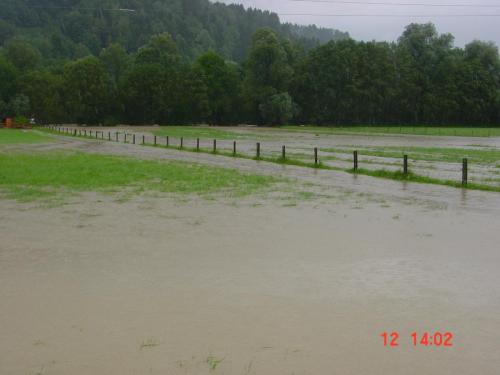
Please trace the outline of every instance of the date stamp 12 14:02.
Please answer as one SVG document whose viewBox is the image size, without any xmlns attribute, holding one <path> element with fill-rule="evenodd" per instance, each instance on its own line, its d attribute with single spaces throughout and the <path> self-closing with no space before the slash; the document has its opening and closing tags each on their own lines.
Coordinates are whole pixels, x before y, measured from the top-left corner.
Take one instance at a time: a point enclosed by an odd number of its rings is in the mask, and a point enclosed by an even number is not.
<svg viewBox="0 0 500 375">
<path fill-rule="evenodd" d="M 436 332 L 432 333 L 428 332 L 424 332 L 420 333 L 416 332 L 412 332 L 407 342 L 411 344 L 415 347 L 447 347 L 445 348 L 453 347 L 453 342 L 454 336 L 452 332 Z M 396 331 L 391 332 L 384 332 L 380 334 L 383 340 L 383 344 L 385 347 L 394 348 L 399 346 L 402 341 L 400 334 Z"/>
</svg>

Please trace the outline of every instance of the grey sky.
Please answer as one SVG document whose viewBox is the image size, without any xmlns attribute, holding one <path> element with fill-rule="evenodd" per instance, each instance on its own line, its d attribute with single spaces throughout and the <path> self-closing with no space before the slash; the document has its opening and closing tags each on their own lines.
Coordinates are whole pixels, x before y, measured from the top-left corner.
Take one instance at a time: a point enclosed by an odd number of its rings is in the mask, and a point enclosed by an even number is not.
<svg viewBox="0 0 500 375">
<path fill-rule="evenodd" d="M 405 26 L 413 22 L 423 23 L 428 22 L 433 22 L 440 33 L 452 33 L 455 37 L 456 46 L 462 46 L 475 39 L 494 42 L 500 46 L 500 17 L 458 17 L 454 18 L 434 17 L 338 17 L 325 16 L 321 17 L 309 16 L 297 16 L 279 15 L 282 21 L 304 24 L 315 24 L 319 26 L 335 28 L 344 31 L 348 31 L 353 39 L 364 40 L 384 40 L 391 41 L 396 40 L 403 31 Z M 368 5 L 308 2 L 301 2 L 289 0 L 220 0 L 226 3 L 240 3 L 247 7 L 254 7 L 273 11 L 277 13 L 336 14 L 366 14 L 435 15 L 468 14 L 474 15 L 483 14 L 500 14 L 500 2 L 491 0 L 377 0 L 380 2 L 443 4 L 485 4 L 498 5 L 498 8 L 472 7 L 445 7 L 374 5 Z M 378 2 L 375 0 L 358 0 L 362 2 Z"/>
</svg>

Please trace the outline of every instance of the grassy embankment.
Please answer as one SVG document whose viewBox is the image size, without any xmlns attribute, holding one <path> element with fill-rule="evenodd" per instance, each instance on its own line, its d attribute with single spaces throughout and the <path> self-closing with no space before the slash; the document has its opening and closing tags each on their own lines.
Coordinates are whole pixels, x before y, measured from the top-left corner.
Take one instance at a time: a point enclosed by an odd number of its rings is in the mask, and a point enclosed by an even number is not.
<svg viewBox="0 0 500 375">
<path fill-rule="evenodd" d="M 50 137 L 44 135 L 30 130 L 12 129 L 0 129 L 0 145 L 5 144 L 19 144 L 47 142 L 51 141 Z"/>
<path fill-rule="evenodd" d="M 61 194 L 87 191 L 114 192 L 127 188 L 135 192 L 148 191 L 189 194 L 223 194 L 227 196 L 243 196 L 269 187 L 280 180 L 272 177 L 253 174 L 245 174 L 236 170 L 177 162 L 144 161 L 125 157 L 108 156 L 80 153 L 51 152 L 36 154 L 18 153 L 0 154 L 0 189 L 4 191 L 8 197 L 20 200 L 31 200 L 43 197 L 53 197 Z"/>
<path fill-rule="evenodd" d="M 318 134 L 349 134 L 392 135 L 396 134 L 411 135 L 444 136 L 479 137 L 500 137 L 500 127 L 493 128 L 481 127 L 437 127 L 415 126 L 353 126 L 317 127 L 319 126 L 283 126 L 279 128 L 288 131 L 313 133 Z"/>
</svg>

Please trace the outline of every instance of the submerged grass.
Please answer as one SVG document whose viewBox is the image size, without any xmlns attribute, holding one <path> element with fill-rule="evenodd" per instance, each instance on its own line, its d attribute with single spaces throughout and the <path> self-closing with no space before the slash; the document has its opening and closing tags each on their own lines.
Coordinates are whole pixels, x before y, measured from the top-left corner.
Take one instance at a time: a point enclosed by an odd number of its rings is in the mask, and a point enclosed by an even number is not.
<svg viewBox="0 0 500 375">
<path fill-rule="evenodd" d="M 459 162 L 464 158 L 468 158 L 470 162 L 477 164 L 495 164 L 499 162 L 500 158 L 500 150 L 491 148 L 485 149 L 453 148 L 438 148 L 416 147 L 377 146 L 366 148 L 355 148 L 359 151 L 359 155 L 373 156 L 391 158 L 402 158 L 405 153 L 413 160 L 444 162 Z M 352 153 L 353 149 L 336 148 L 321 149 L 325 152 L 348 154 Z"/>
<path fill-rule="evenodd" d="M 0 129 L 0 145 L 5 144 L 20 144 L 45 142 L 50 141 L 50 138 L 42 134 L 35 132 L 31 130 L 11 129 Z"/>
<path fill-rule="evenodd" d="M 50 152 L 52 153 L 33 154 L 17 153 L 0 155 L 0 188 L 6 191 L 8 196 L 20 200 L 33 200 L 39 198 L 54 196 L 66 192 L 99 191 L 117 191 L 124 188 L 133 188 L 138 191 L 151 190 L 170 193 L 199 194 L 224 193 L 231 196 L 244 196 L 264 188 L 268 188 L 279 180 L 273 177 L 254 174 L 245 174 L 236 170 L 179 162 L 170 162 L 146 161 L 122 157 L 77 153 Z"/>
<path fill-rule="evenodd" d="M 233 131 L 230 129 L 225 130 L 219 128 L 215 128 L 196 126 L 165 126 L 159 130 L 153 131 L 153 134 L 163 137 L 169 136 L 178 138 L 182 137 L 187 138 L 201 138 L 208 139 L 229 140 L 246 139 L 253 138 L 256 136 L 249 134 L 243 134 Z"/>
<path fill-rule="evenodd" d="M 321 134 L 382 134 L 395 134 L 418 135 L 441 136 L 483 137 L 496 137 L 500 136 L 500 128 L 474 127 L 437 127 L 415 126 L 337 126 L 333 127 L 329 126 L 320 127 L 316 126 L 282 126 L 280 129 L 291 131 L 312 133 Z"/>
<path fill-rule="evenodd" d="M 477 190 L 500 192 L 500 186 L 494 186 L 472 183 L 465 185 L 458 181 L 448 180 L 443 180 L 415 174 L 410 171 L 406 174 L 401 171 L 376 170 L 360 169 L 355 171 L 351 169 L 349 172 L 369 176 L 403 181 L 407 181 L 421 183 L 432 184 Z"/>
</svg>

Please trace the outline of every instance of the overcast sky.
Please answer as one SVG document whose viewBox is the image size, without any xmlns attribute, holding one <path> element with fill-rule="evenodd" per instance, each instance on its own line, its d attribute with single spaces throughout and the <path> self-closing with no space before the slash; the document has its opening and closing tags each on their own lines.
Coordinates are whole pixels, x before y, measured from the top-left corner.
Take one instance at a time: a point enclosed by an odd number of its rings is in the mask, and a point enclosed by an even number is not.
<svg viewBox="0 0 500 375">
<path fill-rule="evenodd" d="M 436 26 L 439 33 L 452 33 L 455 37 L 456 46 L 462 46 L 475 39 L 493 41 L 500 46 L 500 17 L 456 17 L 452 18 L 436 17 L 436 15 L 469 14 L 469 15 L 490 14 L 500 15 L 500 1 L 496 0 L 356 0 L 343 0 L 347 1 L 395 3 L 455 4 L 474 4 L 474 7 L 462 7 L 408 6 L 353 4 L 329 3 L 325 1 L 343 1 L 341 0 L 312 0 L 316 2 L 304 2 L 293 0 L 219 0 L 226 3 L 240 3 L 247 7 L 254 7 L 269 10 L 278 13 L 294 13 L 321 14 L 325 16 L 300 16 L 280 15 L 281 21 L 303 24 L 315 24 L 319 26 L 335 28 L 344 31 L 348 31 L 353 39 L 364 40 L 384 40 L 391 41 L 396 40 L 408 24 L 414 22 L 422 23 L 433 22 Z M 400 15 L 405 15 L 404 17 L 335 17 L 331 14 Z M 406 15 L 430 15 L 429 17 L 407 17 Z M 481 7 L 476 5 L 496 5 L 499 7 Z"/>
</svg>

